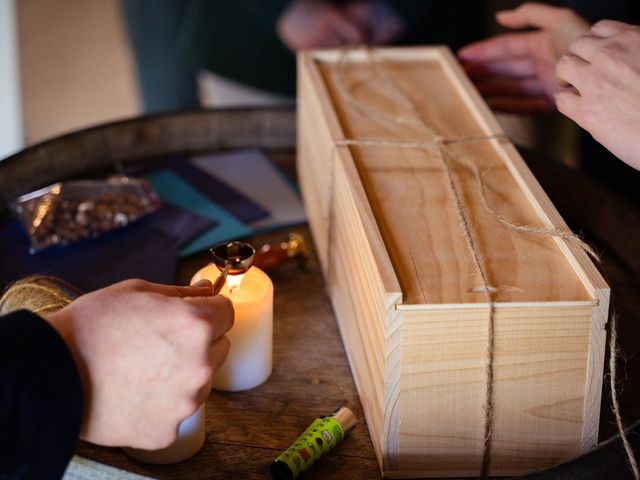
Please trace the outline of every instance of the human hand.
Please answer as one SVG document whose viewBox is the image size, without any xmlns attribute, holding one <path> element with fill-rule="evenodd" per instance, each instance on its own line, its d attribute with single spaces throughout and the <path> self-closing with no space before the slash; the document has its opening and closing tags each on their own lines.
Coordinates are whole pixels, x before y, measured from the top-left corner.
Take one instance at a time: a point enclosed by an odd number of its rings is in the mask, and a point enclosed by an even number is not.
<svg viewBox="0 0 640 480">
<path fill-rule="evenodd" d="M 346 4 L 344 8 L 347 16 L 354 21 L 364 33 L 366 38 L 366 43 L 373 45 L 384 45 L 394 40 L 404 31 L 405 27 L 403 19 L 398 15 L 394 11 L 385 1 L 379 0 L 356 0 Z"/>
<path fill-rule="evenodd" d="M 640 54 L 640 27 L 615 21 L 603 20 L 592 26 L 590 34 L 580 37 L 570 45 L 568 53 L 560 59 L 556 69 L 558 77 L 570 86 L 555 94 L 558 109 L 585 129 L 599 142 L 619 158 L 640 171 Z"/>
<path fill-rule="evenodd" d="M 210 393 L 212 374 L 223 362 L 228 352 L 229 342 L 225 334 L 233 324 L 233 308 L 229 300 L 221 296 L 212 296 L 212 283 L 204 281 L 190 287 L 181 287 L 155 284 L 140 280 L 128 280 L 80 297 L 66 307 L 50 315 L 48 320 L 68 344 L 81 374 L 85 395 L 85 407 L 81 439 L 107 446 L 126 446 L 150 450 L 164 448 L 176 440 L 179 423 L 195 411 Z"/>
<path fill-rule="evenodd" d="M 365 33 L 356 19 L 350 18 L 345 10 L 325 1 L 309 0 L 294 0 L 285 10 L 277 21 L 276 30 L 282 42 L 293 52 L 304 49 L 337 47 L 362 43 L 365 41 Z"/>
<path fill-rule="evenodd" d="M 499 24 L 514 29 L 535 27 L 537 31 L 505 34 L 471 44 L 461 49 L 458 54 L 467 72 L 491 107 L 497 110 L 516 112 L 539 112 L 556 110 L 553 96 L 561 87 L 555 73 L 555 66 L 558 59 L 566 52 L 571 41 L 588 31 L 589 26 L 584 20 L 571 10 L 537 3 L 525 3 L 513 10 L 500 12 L 495 16 Z"/>
<path fill-rule="evenodd" d="M 276 30 L 281 40 L 290 50 L 295 51 L 311 48 L 327 48 L 361 44 L 381 45 L 388 43 L 401 34 L 405 27 L 403 21 L 384 0 L 357 0 L 348 2 L 342 8 L 324 0 L 294 0 L 278 19 Z"/>
</svg>

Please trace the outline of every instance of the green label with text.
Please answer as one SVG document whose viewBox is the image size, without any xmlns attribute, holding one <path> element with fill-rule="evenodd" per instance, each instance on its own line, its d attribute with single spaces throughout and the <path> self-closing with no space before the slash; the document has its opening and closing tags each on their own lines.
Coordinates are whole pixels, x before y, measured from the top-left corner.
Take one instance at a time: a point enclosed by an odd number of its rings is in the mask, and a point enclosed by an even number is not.
<svg viewBox="0 0 640 480">
<path fill-rule="evenodd" d="M 287 464 L 291 470 L 294 479 L 296 479 L 300 473 L 305 471 L 326 453 L 333 449 L 343 438 L 344 432 L 340 423 L 331 417 L 317 418 L 298 438 L 293 445 L 280 455 L 276 460 Z"/>
</svg>

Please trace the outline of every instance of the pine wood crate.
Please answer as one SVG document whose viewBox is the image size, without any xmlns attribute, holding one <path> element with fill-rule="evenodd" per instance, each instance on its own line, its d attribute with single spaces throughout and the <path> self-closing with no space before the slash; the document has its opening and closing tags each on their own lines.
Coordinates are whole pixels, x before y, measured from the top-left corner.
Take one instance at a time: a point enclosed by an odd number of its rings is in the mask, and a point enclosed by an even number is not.
<svg viewBox="0 0 640 480">
<path fill-rule="evenodd" d="M 444 138 L 493 137 L 449 144 L 450 156 L 470 160 L 485 174 L 486 197 L 500 214 L 515 223 L 569 230 L 511 143 L 503 137 L 500 127 L 450 52 L 444 47 L 377 49 L 373 58 L 365 50 L 304 52 L 298 59 L 298 171 L 312 232 L 381 470 L 388 477 L 479 476 L 484 449 L 486 370 L 490 304 L 466 241 L 445 171 L 434 148 L 399 148 L 391 142 L 425 142 L 424 131 L 407 119 L 416 113 Z M 502 226 L 481 200 L 480 183 L 469 168 L 455 161 L 452 170 L 494 297 L 492 428 L 489 473 L 493 475 L 519 474 L 556 464 L 592 447 L 597 443 L 609 289 L 589 258 L 576 243 L 538 234 L 514 232 Z M 376 140 L 377 145 L 345 145 L 345 139 Z"/>
</svg>

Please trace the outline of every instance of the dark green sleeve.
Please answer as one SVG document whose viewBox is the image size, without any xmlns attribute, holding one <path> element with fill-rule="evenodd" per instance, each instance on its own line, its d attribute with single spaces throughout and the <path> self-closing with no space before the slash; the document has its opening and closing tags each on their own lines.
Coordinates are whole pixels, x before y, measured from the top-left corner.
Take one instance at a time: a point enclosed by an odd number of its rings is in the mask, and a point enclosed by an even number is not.
<svg viewBox="0 0 640 480">
<path fill-rule="evenodd" d="M 295 57 L 282 43 L 276 33 L 276 21 L 289 2 L 285 0 L 234 0 L 230 2 L 203 0 L 192 0 L 189 4 L 184 16 L 180 46 L 183 58 L 194 69 L 206 69 L 235 81 L 279 94 L 292 95 L 295 90 Z"/>
<path fill-rule="evenodd" d="M 419 1 L 411 0 L 393 0 L 386 2 L 403 20 L 409 30 L 413 29 L 423 21 L 425 16 L 437 1 L 433 0 L 423 0 Z"/>
<path fill-rule="evenodd" d="M 232 0 L 236 8 L 252 18 L 265 29 L 275 29 L 275 23 L 284 10 L 290 2 L 290 0 L 242 0 Z M 230 2 L 211 2 L 214 3 L 220 3 L 220 10 Z"/>
<path fill-rule="evenodd" d="M 64 341 L 50 324 L 36 315 L 26 311 L 19 311 L 0 318 L 0 478 L 38 479 L 43 478 L 61 478 L 75 449 L 82 420 L 83 396 L 80 377 L 74 361 Z"/>
<path fill-rule="evenodd" d="M 406 45 L 444 44 L 455 50 L 468 43 L 485 37 L 486 6 L 484 0 L 449 0 L 445 1 L 431 0 L 388 0 L 388 5 L 404 20 L 406 27 L 405 33 L 394 43 Z"/>
<path fill-rule="evenodd" d="M 289 2 L 285 0 L 236 0 L 229 2 L 194 0 L 189 5 L 184 20 L 181 45 L 184 58 L 194 69 L 206 69 L 244 84 L 280 94 L 293 95 L 295 90 L 295 57 L 282 43 L 276 33 L 276 21 Z M 481 36 L 483 0 L 389 0 L 388 4 L 404 19 L 407 27 L 405 33 L 394 43 L 401 44 L 445 44 L 455 49 Z"/>
</svg>

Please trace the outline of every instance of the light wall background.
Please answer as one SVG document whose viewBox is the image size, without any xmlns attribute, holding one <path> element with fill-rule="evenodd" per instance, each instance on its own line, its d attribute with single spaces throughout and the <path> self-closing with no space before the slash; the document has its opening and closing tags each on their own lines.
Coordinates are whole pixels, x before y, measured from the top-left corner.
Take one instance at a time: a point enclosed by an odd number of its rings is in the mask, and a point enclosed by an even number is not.
<svg viewBox="0 0 640 480">
<path fill-rule="evenodd" d="M 16 0 L 18 24 L 19 51 L 25 140 L 27 145 L 67 132 L 108 121 L 129 117 L 138 114 L 140 110 L 131 54 L 128 47 L 117 0 Z"/>
<path fill-rule="evenodd" d="M 23 142 L 22 119 L 18 70 L 19 62 L 17 53 L 16 16 L 14 0 L 0 0 L 0 158 L 16 151 L 22 147 Z"/>
</svg>

